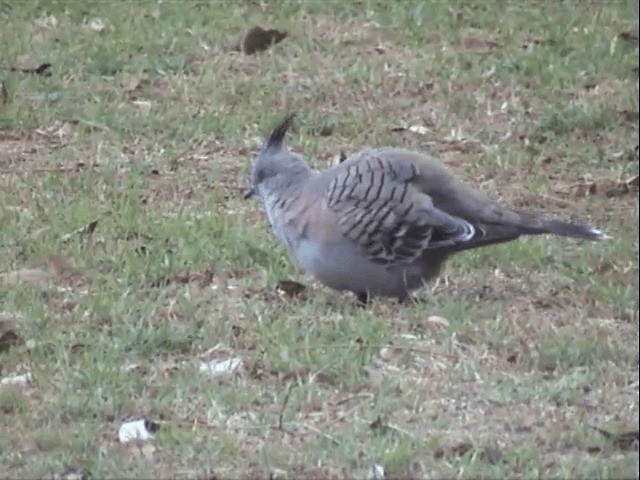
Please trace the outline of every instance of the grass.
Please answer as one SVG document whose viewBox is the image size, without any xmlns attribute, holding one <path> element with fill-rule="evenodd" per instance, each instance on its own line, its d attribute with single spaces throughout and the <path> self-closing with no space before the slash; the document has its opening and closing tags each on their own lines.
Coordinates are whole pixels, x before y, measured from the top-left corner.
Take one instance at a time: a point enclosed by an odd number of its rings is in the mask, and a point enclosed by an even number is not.
<svg viewBox="0 0 640 480">
<path fill-rule="evenodd" d="M 0 386 L 0 477 L 28 478 L 81 473 L 90 477 L 365 477 L 375 463 L 384 467 L 385 477 L 638 477 L 638 448 L 623 448 L 615 436 L 638 425 L 638 188 L 625 182 L 638 174 L 638 43 L 618 34 L 637 27 L 637 5 L 629 0 L 604 4 L 489 2 L 280 2 L 272 4 L 225 2 L 99 2 L 0 2 L 1 78 L 7 94 L 0 108 L 0 339 L 0 379 L 30 372 L 27 383 Z M 419 291 L 415 305 L 376 300 L 368 309 L 358 308 L 351 296 L 331 292 L 302 274 L 270 234 L 257 204 L 241 200 L 256 143 L 287 110 L 300 114 L 289 143 L 319 169 L 338 155 L 373 145 L 399 145 L 438 156 L 469 183 L 511 203 L 591 220 L 614 238 L 598 244 L 539 237 L 461 254 L 449 261 L 445 283 Z M 287 30 L 290 36 L 264 53 L 245 57 L 231 48 L 253 24 Z M 161 425 L 152 443 L 119 445 L 117 433 L 121 420 L 141 415 Z M 235 372 L 212 379 L 197 369 L 201 361 L 238 357 L 243 363 Z M 291 298 L 274 287 L 282 279 L 296 279 L 307 285 L 303 297 Z M 50 62 L 51 77 L 8 70 L 12 67 L 33 68 Z M 426 135 L 394 130 L 394 126 L 425 125 Z M 612 431 L 609 439 L 591 427 Z"/>
</svg>

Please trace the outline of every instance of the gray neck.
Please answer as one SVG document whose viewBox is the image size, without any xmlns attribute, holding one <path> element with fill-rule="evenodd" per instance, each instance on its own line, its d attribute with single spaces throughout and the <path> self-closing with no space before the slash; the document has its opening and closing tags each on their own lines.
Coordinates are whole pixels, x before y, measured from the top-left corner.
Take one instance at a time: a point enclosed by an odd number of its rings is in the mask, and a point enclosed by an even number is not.
<svg viewBox="0 0 640 480">
<path fill-rule="evenodd" d="M 313 173 L 309 167 L 305 164 L 300 164 L 289 168 L 281 173 L 265 180 L 259 188 L 259 193 L 263 204 L 268 197 L 275 197 L 280 198 L 285 191 L 288 196 L 298 191 L 303 186 Z"/>
<path fill-rule="evenodd" d="M 259 195 L 266 215 L 272 231 L 280 241 L 292 248 L 295 241 L 295 236 L 292 237 L 288 224 L 292 219 L 290 213 L 302 208 L 304 189 L 314 172 L 304 164 L 303 168 L 294 168 L 266 180 L 259 186 Z"/>
</svg>

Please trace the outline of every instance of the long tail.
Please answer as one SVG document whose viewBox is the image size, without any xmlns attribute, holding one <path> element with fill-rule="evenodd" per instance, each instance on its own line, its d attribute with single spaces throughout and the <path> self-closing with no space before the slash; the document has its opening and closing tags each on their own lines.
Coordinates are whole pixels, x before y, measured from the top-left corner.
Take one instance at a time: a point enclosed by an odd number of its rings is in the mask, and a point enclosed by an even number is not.
<svg viewBox="0 0 640 480">
<path fill-rule="evenodd" d="M 507 221 L 507 223 L 473 223 L 476 233 L 469 241 L 455 245 L 456 250 L 462 250 L 511 241 L 523 235 L 535 235 L 550 234 L 567 237 L 595 241 L 603 240 L 609 237 L 601 231 L 579 222 L 568 222 L 547 218 L 534 214 L 517 213 L 518 221 Z M 508 220 L 516 220 L 512 217 Z"/>
<path fill-rule="evenodd" d="M 539 234 L 553 234 L 561 236 L 597 241 L 608 237 L 601 231 L 582 223 L 574 222 L 568 222 L 552 219 L 542 219 L 539 225 L 528 227 L 524 225 L 521 226 L 524 234 L 534 235 Z"/>
</svg>

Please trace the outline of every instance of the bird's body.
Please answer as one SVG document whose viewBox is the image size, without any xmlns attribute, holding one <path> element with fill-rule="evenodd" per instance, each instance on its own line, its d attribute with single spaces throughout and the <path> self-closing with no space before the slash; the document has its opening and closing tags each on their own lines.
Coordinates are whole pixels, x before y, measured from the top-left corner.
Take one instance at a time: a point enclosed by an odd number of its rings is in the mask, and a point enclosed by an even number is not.
<svg viewBox="0 0 640 480">
<path fill-rule="evenodd" d="M 361 300 L 372 296 L 395 297 L 403 301 L 411 292 L 438 275 L 444 262 L 450 255 L 463 250 L 513 240 L 520 236 L 549 233 L 593 240 L 602 238 L 602 233 L 587 226 L 550 219 L 540 214 L 520 212 L 493 202 L 481 192 L 471 189 L 455 178 L 451 172 L 435 159 L 403 149 L 387 148 L 364 150 L 321 172 L 312 171 L 299 156 L 282 149 L 282 140 L 292 119 L 288 116 L 265 142 L 253 169 L 252 193 L 257 193 L 260 198 L 272 231 L 281 242 L 287 245 L 301 267 L 332 289 L 353 291 Z"/>
</svg>

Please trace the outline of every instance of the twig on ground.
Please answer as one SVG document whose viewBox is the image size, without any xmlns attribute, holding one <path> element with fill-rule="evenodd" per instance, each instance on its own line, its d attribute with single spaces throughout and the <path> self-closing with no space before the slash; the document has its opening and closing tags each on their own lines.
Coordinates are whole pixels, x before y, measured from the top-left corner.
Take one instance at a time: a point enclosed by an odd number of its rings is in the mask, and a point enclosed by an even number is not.
<svg viewBox="0 0 640 480">
<path fill-rule="evenodd" d="M 287 387 L 287 390 L 279 413 L 278 420 L 278 429 L 284 430 L 283 427 L 283 420 L 284 412 L 288 403 L 290 397 L 291 391 L 292 391 L 294 386 L 293 382 L 290 382 Z"/>
</svg>

